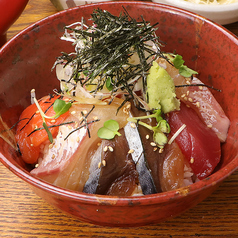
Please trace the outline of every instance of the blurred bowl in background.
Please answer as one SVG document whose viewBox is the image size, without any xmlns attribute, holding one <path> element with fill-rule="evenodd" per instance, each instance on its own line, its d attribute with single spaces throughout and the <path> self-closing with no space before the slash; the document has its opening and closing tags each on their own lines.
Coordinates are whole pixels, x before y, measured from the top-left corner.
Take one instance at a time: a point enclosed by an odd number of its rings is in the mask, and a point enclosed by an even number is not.
<svg viewBox="0 0 238 238">
<path fill-rule="evenodd" d="M 52 4 L 58 9 L 56 10 L 62 10 L 78 6 L 92 3 L 97 3 L 105 1 L 111 1 L 109 0 L 51 0 Z"/>
<path fill-rule="evenodd" d="M 59 11 L 71 8 L 82 5 L 94 3 L 106 2 L 107 1 L 113 1 L 111 0 L 51 0 L 52 3 Z M 144 1 L 152 1 L 150 0 L 141 0 Z M 130 0 L 128 1 L 132 1 L 134 0 Z"/>
<path fill-rule="evenodd" d="M 223 25 L 229 24 L 238 21 L 238 2 L 234 3 L 217 5 L 213 4 L 200 4 L 188 2 L 184 0 L 152 0 L 153 2 L 165 4 L 181 8 L 198 14 L 216 22 L 217 23 Z"/>
<path fill-rule="evenodd" d="M 25 8 L 28 2 L 28 0 L 0 0 L 0 48 L 6 41 L 6 33 L 7 31 L 10 27 L 18 18 L 21 14 Z"/>
<path fill-rule="evenodd" d="M 222 93 L 215 91 L 214 95 L 223 108 L 231 123 L 226 143 L 222 144 L 222 157 L 218 169 L 209 177 L 186 187 L 176 190 L 150 195 L 130 197 L 122 197 L 88 194 L 60 188 L 53 185 L 31 175 L 26 165 L 18 155 L 17 151 L 0 138 L 0 161 L 9 169 L 29 185 L 37 195 L 43 198 L 50 204 L 62 211 L 67 213 L 83 221 L 100 225 L 115 226 L 139 226 L 157 223 L 178 215 L 202 201 L 214 191 L 222 182 L 238 168 L 238 99 L 237 95 L 238 91 L 237 69 L 238 61 L 238 38 L 221 26 L 193 13 L 174 7 L 148 2 L 107 2 L 95 4 L 90 4 L 61 11 L 38 22 L 25 29 L 15 36 L 0 49 L 0 70 L 1 74 L 0 85 L 0 113 L 5 122 L 12 120 L 12 126 L 17 121 L 22 110 L 30 104 L 30 89 L 36 89 L 37 97 L 40 98 L 51 92 L 54 88 L 59 88 L 59 82 L 55 74 L 51 69 L 57 57 L 63 52 L 72 52 L 75 46 L 60 39 L 64 32 L 64 26 L 71 24 L 84 18 L 87 23 L 94 9 L 98 8 L 110 11 L 113 15 L 118 15 L 122 12 L 124 7 L 131 17 L 141 21 L 141 16 L 152 24 L 159 22 L 157 33 L 161 40 L 166 43 L 163 50 L 169 52 L 176 52 L 184 57 L 187 66 L 199 71 L 199 78 L 206 84 L 211 84 L 216 88 L 222 89 Z"/>
</svg>

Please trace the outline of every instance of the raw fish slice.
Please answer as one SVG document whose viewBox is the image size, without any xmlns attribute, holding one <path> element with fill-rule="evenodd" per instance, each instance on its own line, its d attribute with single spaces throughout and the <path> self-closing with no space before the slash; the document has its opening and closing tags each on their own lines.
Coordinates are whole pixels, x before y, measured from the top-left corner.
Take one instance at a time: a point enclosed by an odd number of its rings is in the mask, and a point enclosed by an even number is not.
<svg viewBox="0 0 238 238">
<path fill-rule="evenodd" d="M 121 136 L 117 136 L 111 140 L 102 140 L 102 154 L 101 158 L 102 158 L 100 175 L 97 188 L 96 190 L 96 194 L 108 195 L 117 196 L 131 196 L 138 186 L 138 172 L 136 171 L 136 167 L 134 162 L 132 159 L 131 153 L 129 153 L 129 147 L 122 128 L 119 132 L 121 133 Z"/>
<path fill-rule="evenodd" d="M 54 144 L 57 149 L 53 158 L 51 155 L 51 151 L 54 147 L 48 149 L 46 153 L 42 150 L 43 156 L 39 162 L 39 166 L 31 171 L 32 174 L 56 185 L 65 188 L 80 191 L 82 191 L 85 184 L 89 176 L 89 169 L 92 156 L 98 148 L 98 142 L 100 141 L 97 135 L 98 129 L 103 126 L 104 122 L 110 119 L 117 120 L 121 128 L 125 126 L 127 122 L 127 114 L 123 108 L 117 113 L 117 109 L 121 104 L 122 100 L 116 99 L 109 105 L 96 105 L 92 112 L 88 115 L 87 120 L 89 122 L 95 120 L 97 117 L 98 121 L 88 125 L 90 133 L 90 139 L 87 130 L 83 127 L 75 132 L 74 132 L 67 138 L 68 142 L 62 142 L 63 137 L 59 140 L 55 139 Z M 72 131 L 79 126 L 82 119 L 82 113 L 80 112 L 90 111 L 93 105 L 79 105 L 75 104 L 70 109 L 70 115 L 66 121 L 75 121 L 75 123 L 65 127 L 71 128 Z M 74 143 L 73 149 L 72 150 L 71 143 Z M 127 103 L 124 107 L 128 107 Z M 71 140 L 74 142 L 69 142 Z"/>
<path fill-rule="evenodd" d="M 159 176 L 159 173 L 158 175 L 160 165 L 163 161 L 164 153 L 161 153 L 160 149 L 156 146 L 154 146 L 153 136 L 153 132 L 144 127 L 139 125 L 138 128 L 138 132 L 139 132 L 142 143 L 145 161 L 146 166 L 150 172 L 155 187 L 155 191 L 158 192 L 162 192 L 161 187 Z M 135 117 L 144 116 L 144 112 L 137 109 L 136 107 L 132 106 L 132 115 Z M 153 119 L 147 119 L 142 121 L 150 125 L 155 126 L 157 122 Z M 152 193 L 153 191 L 154 193 L 154 189 L 150 188 Z M 151 181 L 150 184 L 152 184 Z"/>
<path fill-rule="evenodd" d="M 165 153 L 164 160 L 163 158 L 163 163 L 160 164 L 158 173 L 160 178 L 161 188 L 163 192 L 172 190 L 180 188 L 184 186 L 184 156 L 176 142 L 171 143 L 173 144 L 167 144 L 165 147 L 165 151 L 162 153 Z"/>
<path fill-rule="evenodd" d="M 189 94 L 187 90 L 187 92 L 188 96 L 181 95 L 181 100 L 195 110 L 200 117 L 200 118 L 204 120 L 207 126 L 212 128 L 217 135 L 221 142 L 225 142 L 227 137 L 227 133 L 229 128 L 230 122 L 228 118 L 226 116 L 224 112 L 216 100 L 215 102 L 213 96 L 207 88 L 208 87 L 201 87 L 195 86 L 189 88 Z M 191 80 L 191 84 L 203 84 L 200 80 L 194 77 L 192 81 Z M 180 94 L 182 93 L 180 89 Z"/>
<path fill-rule="evenodd" d="M 143 127 L 139 127 L 139 131 L 141 138 L 144 150 L 144 152 L 146 160 L 146 165 L 148 168 L 152 176 L 154 184 L 156 188 L 157 193 L 160 192 L 162 192 L 161 187 L 161 185 L 158 172 L 159 171 L 159 167 L 163 161 L 164 153 L 161 153 L 159 148 L 153 145 L 153 133 L 147 129 Z"/>
<path fill-rule="evenodd" d="M 83 192 L 91 194 L 95 194 L 97 188 L 100 175 L 101 169 L 102 168 L 98 165 L 101 163 L 102 159 L 103 147 L 103 143 L 100 143 L 99 147 L 98 148 L 94 154 L 92 155 L 91 162 L 89 169 L 89 177 L 84 186 L 83 191 Z"/>
<path fill-rule="evenodd" d="M 76 160 L 74 159 L 80 151 L 78 151 L 79 146 L 84 144 L 83 141 L 87 135 L 87 131 L 84 127 L 75 132 L 66 140 L 65 139 L 68 134 L 72 131 L 73 127 L 68 125 L 69 126 L 63 125 L 65 126 L 60 126 L 57 136 L 54 140 L 54 145 L 48 143 L 47 142 L 42 151 L 42 157 L 39 158 L 39 163 L 37 167 L 31 171 L 32 174 L 49 182 L 62 187 L 66 187 L 67 182 L 68 178 L 68 174 L 72 171 L 75 165 Z"/>
<path fill-rule="evenodd" d="M 143 193 L 144 195 L 149 194 L 153 194 L 157 192 L 150 172 L 146 165 L 146 161 L 143 147 L 140 135 L 137 127 L 133 127 L 131 126 L 131 122 L 129 122 L 124 128 L 126 138 L 129 145 L 129 149 L 133 151 L 132 156 L 132 158 L 136 165 L 136 168 L 138 172 L 140 185 Z"/>
<path fill-rule="evenodd" d="M 43 120 L 41 115 L 35 103 L 29 106 L 23 111 L 21 115 L 18 123 L 15 137 L 19 147 L 22 157 L 23 161 L 29 164 L 36 164 L 40 154 L 40 146 L 49 140 L 46 130 L 39 128 L 43 128 Z M 38 102 L 41 108 L 44 113 L 49 117 L 56 115 L 53 109 L 53 104 L 55 100 L 61 98 L 60 96 L 53 95 L 51 96 L 46 96 L 39 100 Z M 53 120 L 49 118 L 45 118 L 46 123 L 52 136 L 54 137 L 57 135 L 59 127 L 53 125 L 59 125 L 69 116 L 69 112 L 67 111 L 59 117 Z"/>
<path fill-rule="evenodd" d="M 182 102 L 180 106 L 180 111 L 173 112 L 169 113 L 167 119 L 169 124 L 171 128 L 171 135 L 173 135 L 185 124 L 186 126 L 178 135 L 175 139 L 176 142 L 179 146 L 182 152 L 194 173 L 198 179 L 203 179 L 210 175 L 218 164 L 220 160 L 221 154 L 220 142 L 214 131 L 207 127 L 201 120 L 193 109 L 189 108 Z"/>
<path fill-rule="evenodd" d="M 230 122 L 220 105 L 216 100 L 210 91 L 207 87 L 197 86 L 190 86 L 188 87 L 176 87 L 176 93 L 177 97 L 186 104 L 195 110 L 198 115 L 207 126 L 212 128 L 215 132 L 219 138 L 221 142 L 225 142 Z M 165 68 L 169 75 L 173 78 L 175 85 L 201 84 L 203 83 L 198 79 L 194 77 L 193 80 L 184 77 L 180 75 L 178 70 L 166 61 L 165 59 L 159 58 L 157 61 L 161 67 Z"/>
<path fill-rule="evenodd" d="M 137 128 L 132 128 L 130 121 L 124 128 L 125 135 L 128 145 L 126 143 L 125 145 L 128 151 L 131 150 L 131 155 L 133 160 L 136 165 L 136 169 L 138 173 L 140 187 L 141 187 L 143 194 L 151 194 L 156 193 L 156 189 L 151 175 L 146 165 L 141 139 Z M 108 146 L 112 146 L 115 144 L 108 142 L 103 141 L 93 156 L 91 161 L 90 170 L 90 174 L 89 178 L 84 187 L 84 192 L 94 194 L 96 193 L 97 188 L 99 181 L 101 171 L 101 167 L 97 165 L 99 165 L 104 158 L 103 148 L 107 145 Z M 120 154 L 118 159 L 122 160 L 124 158 Z M 127 151 L 125 151 L 125 156 L 127 156 Z M 114 145 L 117 146 L 117 144 Z M 107 169 L 107 167 L 104 168 Z"/>
</svg>

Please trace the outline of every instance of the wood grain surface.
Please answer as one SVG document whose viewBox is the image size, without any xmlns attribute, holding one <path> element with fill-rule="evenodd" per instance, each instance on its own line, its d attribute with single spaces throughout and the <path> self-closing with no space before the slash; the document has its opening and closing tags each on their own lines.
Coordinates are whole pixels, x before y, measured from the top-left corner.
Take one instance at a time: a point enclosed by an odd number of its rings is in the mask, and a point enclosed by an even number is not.
<svg viewBox="0 0 238 238">
<path fill-rule="evenodd" d="M 207 199 L 192 209 L 177 217 L 162 223 L 143 227 L 131 228 L 118 228 L 102 227 L 82 222 L 62 213 L 53 208 L 40 198 L 33 193 L 26 183 L 22 181 L 0 163 L 0 237 L 109 237 L 131 237 L 139 238 L 142 237 L 166 237 L 170 238 L 185 237 L 238 237 L 238 171 L 232 175 Z M 30 0 L 25 10 L 22 15 L 8 31 L 8 40 L 25 27 L 38 20 L 57 12 L 49 0 Z M 225 26 L 235 34 L 238 35 L 238 23 Z"/>
</svg>

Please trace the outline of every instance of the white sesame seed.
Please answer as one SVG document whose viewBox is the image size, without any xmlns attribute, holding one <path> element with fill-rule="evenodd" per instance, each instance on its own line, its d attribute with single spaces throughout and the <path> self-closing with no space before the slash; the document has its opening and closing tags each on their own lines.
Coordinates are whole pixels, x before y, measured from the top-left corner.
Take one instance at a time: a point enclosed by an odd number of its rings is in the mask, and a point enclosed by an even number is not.
<svg viewBox="0 0 238 238">
<path fill-rule="evenodd" d="M 199 109 L 200 107 L 200 102 L 196 102 L 196 105 Z"/>
<path fill-rule="evenodd" d="M 98 164 L 98 168 L 100 168 L 102 164 L 101 163 L 100 161 Z"/>
<path fill-rule="evenodd" d="M 147 141 L 148 140 L 150 136 L 147 134 L 146 137 Z"/>
<path fill-rule="evenodd" d="M 55 123 L 56 121 L 57 120 L 53 119 L 52 118 L 51 123 Z"/>
<path fill-rule="evenodd" d="M 53 143 L 49 144 L 49 149 L 53 148 L 53 144 L 51 144 Z"/>
<path fill-rule="evenodd" d="M 195 158 L 191 157 L 190 162 L 192 165 L 194 163 L 194 159 Z"/>
<path fill-rule="evenodd" d="M 31 144 L 29 145 L 32 147 L 35 145 Z"/>
<path fill-rule="evenodd" d="M 130 154 L 134 153 L 134 149 L 130 149 L 128 152 L 128 154 Z"/>
<path fill-rule="evenodd" d="M 39 165 L 40 164 L 35 164 L 35 168 L 37 168 Z"/>
<path fill-rule="evenodd" d="M 98 118 L 99 117 L 95 116 L 94 115 L 93 120 L 98 120 Z"/>
<path fill-rule="evenodd" d="M 72 115 L 76 114 L 76 111 L 72 111 L 71 113 Z"/>
<path fill-rule="evenodd" d="M 134 123 L 132 123 L 130 124 L 131 128 L 136 128 L 136 124 Z"/>
<path fill-rule="evenodd" d="M 85 115 L 88 113 L 87 110 L 83 110 L 82 113 Z"/>
<path fill-rule="evenodd" d="M 37 115 L 39 112 L 39 110 L 37 110 L 36 113 Z"/>
<path fill-rule="evenodd" d="M 104 150 L 105 153 L 108 149 L 108 146 L 105 146 L 103 150 Z"/>
<path fill-rule="evenodd" d="M 193 102 L 193 99 L 192 98 L 188 98 L 189 103 L 190 102 Z"/>
<path fill-rule="evenodd" d="M 189 99 L 186 97 L 184 97 L 184 100 L 187 101 Z"/>
<path fill-rule="evenodd" d="M 106 164 L 106 160 L 102 160 L 102 164 L 105 168 Z"/>
<path fill-rule="evenodd" d="M 202 90 L 203 90 L 203 86 L 199 86 L 199 89 Z"/>
<path fill-rule="evenodd" d="M 54 153 L 52 156 L 52 159 L 56 159 L 54 158 L 56 157 Z"/>
<path fill-rule="evenodd" d="M 183 94 L 182 93 L 181 98 L 184 98 L 186 95 L 187 94 Z"/>
<path fill-rule="evenodd" d="M 212 128 L 212 124 L 210 124 L 206 126 L 209 128 Z"/>
<path fill-rule="evenodd" d="M 158 147 L 156 147 L 152 150 L 154 151 L 157 151 Z"/>
<path fill-rule="evenodd" d="M 109 151 L 112 152 L 113 152 L 114 149 L 110 146 L 108 146 Z"/>
<path fill-rule="evenodd" d="M 131 107 L 131 104 L 129 104 L 125 107 L 128 109 L 132 108 Z"/>
<path fill-rule="evenodd" d="M 156 147 L 156 143 L 155 142 L 151 142 L 150 145 L 154 147 L 155 145 Z"/>
<path fill-rule="evenodd" d="M 129 110 L 125 107 L 124 106 L 123 111 L 125 114 L 129 114 Z"/>
<path fill-rule="evenodd" d="M 159 153 L 161 153 L 165 150 L 163 148 L 160 148 Z"/>
<path fill-rule="evenodd" d="M 189 91 L 186 92 L 187 96 L 189 95 Z"/>
</svg>

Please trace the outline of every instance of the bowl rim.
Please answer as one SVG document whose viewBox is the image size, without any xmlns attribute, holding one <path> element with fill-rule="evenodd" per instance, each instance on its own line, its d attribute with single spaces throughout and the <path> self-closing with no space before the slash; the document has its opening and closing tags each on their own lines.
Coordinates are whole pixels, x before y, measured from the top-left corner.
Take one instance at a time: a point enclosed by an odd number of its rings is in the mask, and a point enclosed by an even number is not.
<svg viewBox="0 0 238 238">
<path fill-rule="evenodd" d="M 122 197 L 102 195 L 93 194 L 89 194 L 69 190 L 58 187 L 33 176 L 22 168 L 16 163 L 10 162 L 0 151 L 0 161 L 11 171 L 20 178 L 29 184 L 37 188 L 57 195 L 61 195 L 70 199 L 79 200 L 87 204 L 98 205 L 101 200 L 103 204 L 121 206 L 128 206 L 130 200 L 130 205 L 148 205 L 148 200 L 150 200 L 150 205 L 162 203 L 170 201 L 173 199 L 182 199 L 185 195 L 182 191 L 188 191 L 187 195 L 191 195 L 203 190 L 205 187 L 208 188 L 218 185 L 226 178 L 238 169 L 238 155 L 231 161 L 222 168 L 205 179 L 183 188 L 166 192 L 158 193 L 149 195 L 139 196 Z M 171 6 L 152 2 L 132 1 L 116 1 L 112 2 L 108 2 L 92 3 L 93 4 L 83 5 L 61 11 L 44 18 L 32 24 L 19 32 L 0 49 L 0 55 L 19 38 L 23 35 L 32 30 L 37 25 L 41 25 L 61 16 L 63 14 L 70 14 L 71 11 L 76 11 L 81 10 L 90 6 L 94 6 L 98 7 L 106 5 L 113 5 L 117 4 L 122 5 L 143 5 L 160 10 L 170 11 L 193 17 L 204 21 L 223 32 L 227 36 L 238 44 L 238 37 L 222 26 L 206 18 L 186 10 Z"/>
</svg>

